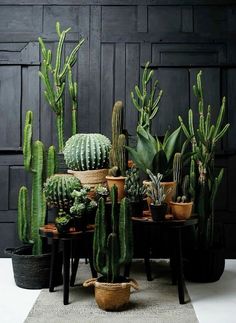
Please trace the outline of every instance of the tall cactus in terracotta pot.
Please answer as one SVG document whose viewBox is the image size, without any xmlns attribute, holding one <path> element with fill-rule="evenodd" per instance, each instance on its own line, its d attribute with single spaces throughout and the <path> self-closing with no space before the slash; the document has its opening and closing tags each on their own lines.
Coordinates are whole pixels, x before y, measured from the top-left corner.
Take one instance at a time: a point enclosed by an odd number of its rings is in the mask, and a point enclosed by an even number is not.
<svg viewBox="0 0 236 323">
<path fill-rule="evenodd" d="M 43 143 L 38 140 L 32 142 L 32 133 L 33 115 L 32 111 L 27 111 L 24 130 L 24 141 L 23 146 L 24 164 L 25 168 L 32 176 L 31 204 L 29 208 L 28 190 L 25 186 L 21 186 L 18 197 L 18 229 L 19 237 L 24 243 L 26 242 L 33 243 L 33 254 L 38 255 L 42 253 L 42 242 L 39 233 L 39 227 L 45 225 L 46 211 L 46 203 L 43 191 L 43 185 L 46 175 L 45 151 Z M 55 167 L 55 159 L 50 157 L 48 160 L 48 169 L 53 170 Z M 49 150 L 53 150 L 52 146 Z"/>
</svg>

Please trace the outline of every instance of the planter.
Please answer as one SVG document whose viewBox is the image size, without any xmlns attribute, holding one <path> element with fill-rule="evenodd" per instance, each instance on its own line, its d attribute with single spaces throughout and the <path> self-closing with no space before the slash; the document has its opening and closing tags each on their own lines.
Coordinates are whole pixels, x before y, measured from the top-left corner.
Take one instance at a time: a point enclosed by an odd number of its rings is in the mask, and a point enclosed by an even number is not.
<svg viewBox="0 0 236 323">
<path fill-rule="evenodd" d="M 186 279 L 193 282 L 207 283 L 214 282 L 218 281 L 224 272 L 225 265 L 224 248 L 213 248 L 208 250 L 195 250 L 189 255 L 184 264 L 184 274 Z"/>
<path fill-rule="evenodd" d="M 118 189 L 118 202 L 120 202 L 125 196 L 125 188 L 124 190 L 125 182 L 125 177 L 121 176 L 116 177 L 112 176 L 106 176 L 107 184 L 110 191 L 113 185 L 116 185 Z"/>
<path fill-rule="evenodd" d="M 17 286 L 22 288 L 29 289 L 40 289 L 49 287 L 50 268 L 51 258 L 51 253 L 48 253 L 37 256 L 31 254 L 32 250 L 32 246 L 23 246 L 18 248 L 9 248 L 5 249 L 5 253 L 11 256 L 12 260 L 13 269 L 15 282 Z M 55 285 L 58 285 L 62 283 L 62 255 L 60 252 L 60 256 L 56 258 L 58 259 L 57 270 L 55 274 Z"/>
<path fill-rule="evenodd" d="M 160 205 L 155 205 L 151 203 L 150 205 L 151 213 L 153 221 L 161 221 L 165 220 L 165 216 L 167 212 L 167 207 L 168 207 L 167 203 L 164 203 Z"/>
<path fill-rule="evenodd" d="M 191 217 L 192 211 L 193 202 L 186 203 L 182 203 L 172 202 L 171 200 L 170 205 L 170 211 L 174 218 L 179 220 L 183 220 L 187 219 Z"/>
<path fill-rule="evenodd" d="M 108 169 L 97 169 L 95 170 L 79 171 L 69 170 L 67 171 L 68 173 L 73 175 L 79 179 L 81 181 L 82 185 L 86 185 L 90 187 L 92 189 L 98 185 L 98 184 L 102 184 L 106 183 L 106 177 L 108 173 Z M 93 191 L 90 195 L 91 198 L 94 198 L 95 194 L 94 192 Z"/>
<path fill-rule="evenodd" d="M 84 287 L 95 286 L 95 299 L 100 309 L 107 311 L 118 311 L 124 309 L 128 305 L 130 297 L 130 288 L 132 287 L 138 291 L 138 285 L 136 281 L 130 278 L 127 282 L 119 283 L 110 283 L 100 282 L 95 278 L 85 281 L 83 284 Z"/>
<path fill-rule="evenodd" d="M 141 201 L 130 201 L 130 208 L 131 216 L 134 217 L 142 217 L 143 213 L 143 202 Z"/>
</svg>

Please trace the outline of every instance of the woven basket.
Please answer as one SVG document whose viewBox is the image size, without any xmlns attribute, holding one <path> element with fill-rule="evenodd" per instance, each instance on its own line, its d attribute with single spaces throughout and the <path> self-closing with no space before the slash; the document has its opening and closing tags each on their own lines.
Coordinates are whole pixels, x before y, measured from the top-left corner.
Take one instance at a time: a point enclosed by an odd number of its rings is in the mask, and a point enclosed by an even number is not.
<svg viewBox="0 0 236 323">
<path fill-rule="evenodd" d="M 132 287 L 138 291 L 138 285 L 136 281 L 131 278 L 129 282 L 119 283 L 102 283 L 97 281 L 97 278 L 91 278 L 93 279 L 86 280 L 83 284 L 84 287 L 95 286 L 95 297 L 97 304 L 102 310 L 109 311 L 117 311 L 121 310 L 125 308 L 129 302 L 130 294 L 130 288 Z"/>
<path fill-rule="evenodd" d="M 108 173 L 108 169 L 98 169 L 96 170 L 79 171 L 69 170 L 67 172 L 73 175 L 79 179 L 83 185 L 86 185 L 91 187 L 92 188 L 98 185 L 98 184 L 102 184 L 106 182 L 106 177 Z"/>
</svg>

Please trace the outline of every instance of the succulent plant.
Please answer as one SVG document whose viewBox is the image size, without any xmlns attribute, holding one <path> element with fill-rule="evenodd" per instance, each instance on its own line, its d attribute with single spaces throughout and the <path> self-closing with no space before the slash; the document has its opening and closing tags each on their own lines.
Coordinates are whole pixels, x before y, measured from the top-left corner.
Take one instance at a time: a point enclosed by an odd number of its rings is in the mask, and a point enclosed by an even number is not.
<svg viewBox="0 0 236 323">
<path fill-rule="evenodd" d="M 56 53 L 55 66 L 52 65 L 52 53 L 50 49 L 47 49 L 43 40 L 41 37 L 38 38 L 41 49 L 41 52 L 43 60 L 39 74 L 43 82 L 45 87 L 45 92 L 44 90 L 45 97 L 51 108 L 56 114 L 56 122 L 58 139 L 58 143 L 59 151 L 62 152 L 64 145 L 64 96 L 66 79 L 66 75 L 68 72 L 69 86 L 69 91 L 72 101 L 72 131 L 74 132 L 76 129 L 76 122 L 77 100 L 77 84 L 72 81 L 71 69 L 75 63 L 77 59 L 77 53 L 83 43 L 85 39 L 83 37 L 71 52 L 65 59 L 64 65 L 62 67 L 62 59 L 64 42 L 67 34 L 71 29 L 71 28 L 61 31 L 60 24 L 58 21 L 56 24 L 56 30 L 59 38 Z"/>
<path fill-rule="evenodd" d="M 147 62 L 144 69 L 142 77 L 142 88 L 140 89 L 137 84 L 135 87 L 136 99 L 133 90 L 131 93 L 131 98 L 134 105 L 139 113 L 139 118 L 138 125 L 142 126 L 145 130 L 150 131 L 151 129 L 151 124 L 152 120 L 158 112 L 159 106 L 158 106 L 162 97 L 163 92 L 161 89 L 156 97 L 156 92 L 158 85 L 158 80 L 152 81 L 152 79 L 154 72 L 151 68 L 150 72 L 148 71 L 149 67 L 149 62 Z M 152 82 L 152 85 L 153 84 L 149 91 L 149 86 Z"/>
<path fill-rule="evenodd" d="M 101 197 L 102 197 L 106 198 L 109 194 L 109 190 L 107 186 L 106 185 L 98 184 L 95 189 L 96 196 L 100 198 Z"/>
<path fill-rule="evenodd" d="M 121 176 L 121 174 L 120 170 L 118 166 L 113 166 L 113 167 L 109 169 L 108 174 L 110 176 L 117 177 Z"/>
<path fill-rule="evenodd" d="M 65 146 L 64 151 L 64 155 L 65 161 L 69 169 L 82 171 L 85 170 L 91 170 L 107 168 L 109 163 L 109 154 L 111 145 L 110 141 L 107 137 L 103 135 L 98 133 L 92 134 L 77 134 L 68 139 Z"/>
<path fill-rule="evenodd" d="M 126 197 L 121 200 L 120 207 L 117 203 L 117 187 L 114 185 L 111 190 L 111 199 L 112 203 L 111 212 L 111 223 L 107 220 L 107 216 L 105 208 L 105 202 L 102 196 L 99 200 L 95 223 L 95 229 L 93 245 L 94 266 L 97 272 L 101 273 L 105 277 L 107 282 L 112 282 L 113 283 L 117 282 L 120 276 L 120 269 L 121 265 L 131 262 L 133 253 L 133 244 L 132 223 L 130 214 L 129 201 Z"/>
<path fill-rule="evenodd" d="M 55 224 L 59 233 L 64 233 L 68 232 L 70 228 L 72 225 L 73 220 L 72 217 L 68 214 L 66 214 L 55 218 Z"/>
<path fill-rule="evenodd" d="M 151 180 L 151 181 L 150 185 L 148 185 L 146 193 L 152 200 L 152 203 L 155 205 L 159 205 L 163 204 L 166 197 L 166 194 L 170 193 L 168 191 L 165 195 L 164 191 L 164 187 L 162 186 L 161 185 L 161 181 L 163 177 L 163 175 L 159 173 L 155 176 L 149 169 L 147 169 L 147 173 L 149 176 Z"/>
<path fill-rule="evenodd" d="M 29 203 L 28 190 L 25 186 L 22 186 L 19 191 L 18 198 L 18 215 L 17 219 L 18 225 L 18 234 L 21 241 L 25 243 L 33 243 L 33 254 L 38 255 L 42 253 L 42 240 L 39 234 L 39 227 L 45 225 L 46 213 L 46 203 L 43 191 L 43 184 L 46 174 L 45 150 L 42 142 L 38 140 L 32 142 L 33 126 L 33 115 L 32 111 L 27 111 L 26 116 L 24 130 L 23 153 L 25 170 L 29 172 L 32 176 L 32 182 L 31 203 Z M 52 172 L 55 167 L 56 162 L 55 160 L 55 156 L 49 152 L 55 149 L 52 145 L 49 150 L 48 159 L 48 166 Z"/>
<path fill-rule="evenodd" d="M 133 202 L 138 202 L 142 200 L 145 193 L 145 190 L 143 186 L 141 184 L 140 186 L 140 181 L 139 170 L 134 166 L 133 166 L 128 170 L 126 171 L 125 188 L 126 196 Z"/>
<path fill-rule="evenodd" d="M 82 216 L 86 215 L 86 211 L 87 213 L 89 212 L 95 208 L 96 208 L 97 204 L 95 201 L 88 198 L 88 193 L 90 189 L 90 188 L 84 186 L 84 187 L 79 190 L 74 190 L 71 195 L 74 199 L 73 205 L 72 205 L 70 209 L 70 213 L 75 215 L 78 216 Z"/>
<path fill-rule="evenodd" d="M 48 206 L 52 208 L 54 207 L 60 209 L 58 210 L 63 210 L 68 211 L 72 205 L 74 201 L 74 199 L 71 194 L 75 190 L 80 190 L 82 186 L 81 187 L 81 182 L 77 178 L 72 175 L 66 174 L 55 174 L 47 179 L 46 183 L 44 185 L 44 192 L 45 196 Z"/>
</svg>

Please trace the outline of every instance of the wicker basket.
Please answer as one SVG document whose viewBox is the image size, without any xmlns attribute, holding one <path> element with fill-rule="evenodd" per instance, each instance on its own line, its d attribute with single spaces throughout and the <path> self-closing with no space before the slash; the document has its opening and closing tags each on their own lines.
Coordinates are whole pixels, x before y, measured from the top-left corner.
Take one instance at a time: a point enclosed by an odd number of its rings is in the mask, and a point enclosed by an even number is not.
<svg viewBox="0 0 236 323">
<path fill-rule="evenodd" d="M 98 169 L 96 170 L 79 171 L 69 170 L 67 171 L 68 173 L 73 175 L 79 179 L 83 185 L 87 185 L 91 187 L 95 187 L 96 185 L 105 183 L 106 181 L 106 177 L 108 173 L 108 169 Z"/>
<path fill-rule="evenodd" d="M 138 291 L 138 285 L 136 281 L 131 278 L 129 282 L 119 283 L 106 283 L 98 282 L 96 277 L 88 280 L 86 280 L 83 284 L 84 287 L 95 286 L 95 297 L 97 304 L 102 310 L 109 311 L 117 311 L 121 310 L 125 308 L 129 302 L 130 294 L 130 288 L 132 287 Z"/>
</svg>

